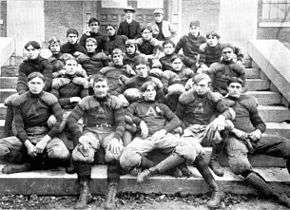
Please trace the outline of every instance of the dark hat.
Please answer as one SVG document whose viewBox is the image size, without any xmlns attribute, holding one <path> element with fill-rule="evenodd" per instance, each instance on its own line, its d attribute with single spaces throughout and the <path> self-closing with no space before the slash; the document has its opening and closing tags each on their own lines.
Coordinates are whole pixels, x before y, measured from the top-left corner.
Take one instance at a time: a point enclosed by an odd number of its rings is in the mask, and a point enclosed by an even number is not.
<svg viewBox="0 0 290 210">
<path fill-rule="evenodd" d="M 123 10 L 125 13 L 129 11 L 133 12 L 134 13 L 137 11 L 131 6 L 129 6 L 123 9 Z"/>
<path fill-rule="evenodd" d="M 195 26 L 200 27 L 200 21 L 196 20 L 197 21 L 191 21 L 190 23 L 190 27 L 191 27 Z"/>
</svg>

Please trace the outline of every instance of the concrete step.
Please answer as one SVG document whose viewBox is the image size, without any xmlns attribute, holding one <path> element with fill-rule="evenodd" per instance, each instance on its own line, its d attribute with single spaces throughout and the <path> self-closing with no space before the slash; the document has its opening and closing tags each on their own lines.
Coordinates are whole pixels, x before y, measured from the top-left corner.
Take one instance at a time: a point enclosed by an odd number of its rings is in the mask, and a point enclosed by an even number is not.
<svg viewBox="0 0 290 210">
<path fill-rule="evenodd" d="M 1 69 L 1 76 L 4 77 L 13 77 L 18 75 L 18 66 L 16 65 L 9 65 L 7 66 L 2 66 Z"/>
<path fill-rule="evenodd" d="M 66 174 L 62 168 L 58 170 L 26 172 L 7 175 L 0 173 L 0 194 L 18 194 L 29 195 L 33 194 L 42 195 L 78 195 L 77 174 Z M 152 177 L 141 184 L 136 184 L 136 177 L 129 175 L 125 175 L 121 176 L 119 188 L 119 192 L 140 192 L 144 193 L 173 194 L 177 193 L 188 194 L 201 194 L 210 191 L 197 169 L 191 166 L 190 169 L 193 173 L 195 177 L 187 178 L 175 178 L 170 176 L 162 175 Z M 226 192 L 238 194 L 257 194 L 257 192 L 251 187 L 243 182 L 243 181 L 240 177 L 235 175 L 227 168 L 224 177 L 215 177 L 219 186 Z M 290 193 L 290 177 L 286 169 L 276 168 L 254 168 L 254 170 L 260 173 L 270 185 L 276 187 L 283 192 Z M 91 175 L 92 179 L 91 190 L 93 194 L 105 194 L 107 190 L 107 185 L 106 181 L 107 177 L 107 168 L 103 165 L 93 166 Z"/>
<path fill-rule="evenodd" d="M 264 121 L 265 122 L 280 122 L 289 121 L 290 119 L 290 112 L 288 108 L 284 106 L 258 106 L 258 108 L 260 115 Z"/>
<path fill-rule="evenodd" d="M 11 89 L 16 88 L 17 81 L 17 77 L 0 77 L 0 89 Z"/>
<path fill-rule="evenodd" d="M 247 91 L 247 94 L 256 97 L 258 100 L 258 104 L 261 105 L 274 105 L 281 104 L 281 97 L 279 93 L 271 91 Z"/>
<path fill-rule="evenodd" d="M 246 86 L 245 86 L 248 91 L 255 90 L 269 90 L 270 86 L 270 82 L 268 80 L 258 79 L 246 79 Z"/>
<path fill-rule="evenodd" d="M 247 80 L 248 79 L 259 79 L 260 77 L 260 70 L 256 68 L 246 68 L 245 71 Z"/>
<path fill-rule="evenodd" d="M 17 92 L 16 89 L 0 89 L 0 103 L 3 103 L 6 98 L 11 95 Z"/>
<path fill-rule="evenodd" d="M 282 136 L 288 139 L 290 139 L 290 124 L 288 123 L 281 123 L 270 122 L 266 123 L 266 125 L 267 129 L 265 133 L 268 134 L 272 134 Z"/>
</svg>

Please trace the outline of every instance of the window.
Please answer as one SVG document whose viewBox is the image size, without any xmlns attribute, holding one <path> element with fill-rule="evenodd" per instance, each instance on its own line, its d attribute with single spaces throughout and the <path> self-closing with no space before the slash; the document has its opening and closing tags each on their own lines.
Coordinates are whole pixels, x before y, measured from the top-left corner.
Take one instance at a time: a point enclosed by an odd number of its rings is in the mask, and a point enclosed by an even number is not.
<svg viewBox="0 0 290 210">
<path fill-rule="evenodd" d="M 259 24 L 260 27 L 290 27 L 290 0 L 262 0 L 262 9 L 261 20 Z"/>
</svg>

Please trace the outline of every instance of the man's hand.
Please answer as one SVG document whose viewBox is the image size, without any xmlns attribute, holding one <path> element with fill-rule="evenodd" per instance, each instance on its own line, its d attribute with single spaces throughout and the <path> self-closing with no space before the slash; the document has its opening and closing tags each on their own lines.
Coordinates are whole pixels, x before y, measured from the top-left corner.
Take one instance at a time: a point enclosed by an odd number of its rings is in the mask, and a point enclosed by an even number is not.
<svg viewBox="0 0 290 210">
<path fill-rule="evenodd" d="M 41 154 L 44 150 L 46 147 L 48 143 L 51 139 L 52 138 L 48 135 L 46 135 L 36 144 L 35 148 L 37 153 Z"/>
<path fill-rule="evenodd" d="M 149 130 L 147 124 L 143 121 L 141 121 L 139 127 L 140 125 L 141 133 L 141 137 L 143 138 L 147 138 L 149 134 Z"/>
<path fill-rule="evenodd" d="M 88 88 L 89 84 L 88 80 L 86 78 L 80 77 L 76 77 L 74 78 L 73 78 L 72 82 L 75 84 L 81 85 L 85 88 Z"/>
<path fill-rule="evenodd" d="M 27 149 L 27 152 L 29 156 L 34 157 L 37 155 L 36 149 L 34 145 L 28 140 L 26 140 L 24 144 Z"/>
<path fill-rule="evenodd" d="M 248 138 L 248 133 L 245 132 L 241 130 L 234 128 L 231 132 L 237 137 L 240 139 L 244 139 L 243 140 L 247 138 Z"/>
<path fill-rule="evenodd" d="M 212 130 L 216 131 L 216 130 L 220 131 L 225 129 L 226 121 L 225 122 L 225 117 L 222 115 L 220 115 L 210 123 L 209 126 Z"/>
<path fill-rule="evenodd" d="M 251 140 L 255 142 L 259 140 L 261 138 L 262 134 L 262 132 L 258 129 L 256 129 L 256 130 L 250 133 L 249 136 Z"/>
<path fill-rule="evenodd" d="M 121 150 L 122 148 L 119 140 L 115 138 L 111 139 L 110 143 L 107 148 L 107 149 L 115 155 L 118 156 L 121 152 Z"/>
<path fill-rule="evenodd" d="M 71 97 L 70 100 L 71 103 L 77 103 L 81 101 L 81 98 L 79 97 Z"/>
<path fill-rule="evenodd" d="M 151 138 L 153 141 L 156 140 L 163 138 L 166 134 L 168 132 L 164 129 L 162 129 L 160 130 L 155 132 L 151 137 Z"/>
</svg>

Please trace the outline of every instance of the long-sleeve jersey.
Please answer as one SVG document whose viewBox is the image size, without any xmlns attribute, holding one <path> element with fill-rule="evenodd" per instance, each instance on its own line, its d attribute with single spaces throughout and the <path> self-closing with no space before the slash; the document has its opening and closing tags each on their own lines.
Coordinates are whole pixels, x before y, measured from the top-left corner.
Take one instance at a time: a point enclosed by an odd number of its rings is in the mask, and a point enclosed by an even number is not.
<svg viewBox="0 0 290 210">
<path fill-rule="evenodd" d="M 203 95 L 198 95 L 195 91 L 191 90 L 184 93 L 179 97 L 179 101 L 176 112 L 177 116 L 183 121 L 185 126 L 188 127 L 189 125 L 196 124 L 205 125 L 210 124 L 211 120 L 215 118 L 217 114 L 223 114 L 227 119 L 231 119 L 233 115 L 229 112 L 227 104 L 221 99 L 223 98 L 221 94 L 209 91 L 209 92 Z"/>
<path fill-rule="evenodd" d="M 212 80 L 213 91 L 216 91 L 222 94 L 222 95 L 226 95 L 227 93 L 227 82 L 228 78 L 235 77 L 239 78 L 245 81 L 245 68 L 242 66 L 234 62 L 227 63 L 222 61 L 223 62 L 217 63 L 213 63 L 205 73 L 212 74 L 213 82 Z"/>
<path fill-rule="evenodd" d="M 121 139 L 123 135 L 125 129 L 124 118 L 124 112 L 122 106 L 118 101 L 118 99 L 114 96 L 110 95 L 103 99 L 99 99 L 94 96 L 88 96 L 82 99 L 79 103 L 73 110 L 70 114 L 67 120 L 68 128 L 72 133 L 74 143 L 77 143 L 79 138 L 81 135 L 81 131 L 77 123 L 78 120 L 83 117 L 84 121 L 84 131 L 88 128 L 92 128 L 105 124 L 113 127 L 115 131 L 115 138 Z"/>
<path fill-rule="evenodd" d="M 177 72 L 168 70 L 164 71 L 162 75 L 162 79 L 161 80 L 165 88 L 169 88 L 167 87 L 173 84 L 180 84 L 185 85 L 188 80 L 189 79 L 193 77 L 195 73 L 194 72 L 194 71 L 188 68 L 184 68 L 179 72 Z"/>
<path fill-rule="evenodd" d="M 177 53 L 182 49 L 184 55 L 190 58 L 194 58 L 198 53 L 199 55 L 199 49 L 200 45 L 206 42 L 206 41 L 205 37 L 201 36 L 200 35 L 196 37 L 193 35 L 189 33 L 189 34 L 183 36 L 178 42 L 175 48 L 175 52 Z"/>
<path fill-rule="evenodd" d="M 63 44 L 60 49 L 61 53 L 68 53 L 73 55 L 75 52 L 79 52 L 86 53 L 86 51 L 84 47 L 78 44 L 79 43 L 72 44 L 68 42 L 64 44 Z"/>
<path fill-rule="evenodd" d="M 53 68 L 53 67 L 49 62 L 48 60 L 41 57 L 32 60 L 30 59 L 24 61 L 20 64 L 18 72 L 19 74 L 18 76 L 16 89 L 18 93 L 22 94 L 28 90 L 27 79 L 28 75 L 33 72 L 39 72 L 43 74 L 45 78 L 45 85 L 44 89 L 45 91 L 49 91 L 51 87 Z"/>
<path fill-rule="evenodd" d="M 128 114 L 132 117 L 134 122 L 139 123 L 141 122 L 139 121 L 144 121 L 147 125 L 149 130 L 149 134 L 151 135 L 155 133 L 157 131 L 163 129 L 167 130 L 167 132 L 169 132 L 181 125 L 181 122 L 175 114 L 164 104 L 156 102 L 157 101 L 151 102 L 142 101 L 140 102 L 136 102 L 130 105 L 127 109 Z"/>
<path fill-rule="evenodd" d="M 72 103 L 70 102 L 70 98 L 73 97 L 78 97 L 82 98 L 88 95 L 88 88 L 84 88 L 83 85 L 79 84 L 77 84 L 72 80 L 78 76 L 76 75 L 71 76 L 69 75 L 61 75 L 63 76 L 57 78 L 55 79 L 62 78 L 66 78 L 71 80 L 70 83 L 64 85 L 58 88 L 53 88 L 51 92 L 53 94 L 57 97 L 60 104 L 63 109 L 72 109 L 75 107 L 76 103 L 77 102 Z"/>
<path fill-rule="evenodd" d="M 262 133 L 265 132 L 266 128 L 265 124 L 261 118 L 258 112 L 257 107 L 258 106 L 257 101 L 253 96 L 246 95 L 242 95 L 238 98 L 236 98 L 229 96 L 225 98 L 225 101 L 229 107 L 230 107 L 235 111 L 235 115 L 236 115 L 234 120 L 232 120 L 233 123 L 236 128 L 244 131 L 249 133 L 257 129 L 259 129 Z"/>
<path fill-rule="evenodd" d="M 117 95 L 122 93 L 123 91 L 122 83 L 120 83 L 120 76 L 123 75 L 127 77 L 132 77 L 135 73 L 132 68 L 128 65 L 125 65 L 121 66 L 108 66 L 101 69 L 100 72 L 102 74 L 108 79 L 109 89 L 110 87 L 110 93 L 113 95 Z"/>
<path fill-rule="evenodd" d="M 59 133 L 59 126 L 62 119 L 62 110 L 60 105 L 56 97 L 52 94 L 44 91 L 37 95 L 33 94 L 28 91 L 28 92 L 18 96 L 12 103 L 13 108 L 14 112 L 15 126 L 17 132 L 17 136 L 23 143 L 28 139 L 28 135 L 26 131 L 29 128 L 36 126 L 42 126 L 47 127 L 47 121 L 50 116 L 53 115 L 56 117 L 57 121 L 53 127 L 49 130 L 48 135 L 52 137 Z"/>
</svg>

